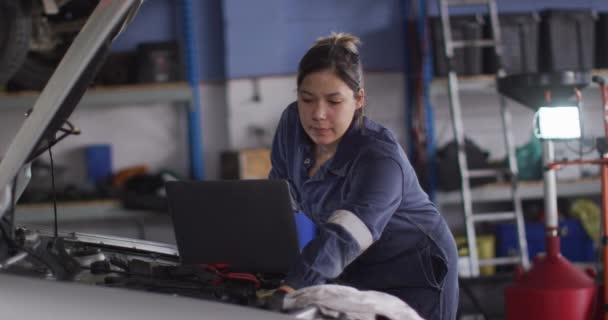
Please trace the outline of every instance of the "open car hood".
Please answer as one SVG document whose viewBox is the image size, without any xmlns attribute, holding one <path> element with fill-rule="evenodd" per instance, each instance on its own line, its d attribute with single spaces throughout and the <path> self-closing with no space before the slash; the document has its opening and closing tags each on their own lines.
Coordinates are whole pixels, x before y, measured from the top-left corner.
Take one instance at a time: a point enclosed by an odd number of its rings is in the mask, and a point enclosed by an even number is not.
<svg viewBox="0 0 608 320">
<path fill-rule="evenodd" d="M 114 40 L 133 18 L 140 6 L 143 0 L 101 0 L 82 29 L 76 37 L 38 98 L 28 116 L 20 128 L 0 163 L 0 218 L 8 209 L 7 202 L 15 203 L 29 180 L 29 162 L 46 149 L 50 143 L 49 137 L 53 137 L 72 113 L 107 55 Z"/>
</svg>

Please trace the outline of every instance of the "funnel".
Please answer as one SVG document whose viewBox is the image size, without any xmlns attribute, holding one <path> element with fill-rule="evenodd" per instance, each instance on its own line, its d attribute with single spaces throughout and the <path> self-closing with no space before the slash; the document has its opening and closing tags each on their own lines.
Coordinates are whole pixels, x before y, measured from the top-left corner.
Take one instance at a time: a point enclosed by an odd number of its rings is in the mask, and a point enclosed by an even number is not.
<svg viewBox="0 0 608 320">
<path fill-rule="evenodd" d="M 561 101 L 569 99 L 574 93 L 574 89 L 581 89 L 587 86 L 591 81 L 591 73 L 584 71 L 556 71 L 558 72 L 544 73 L 512 74 L 497 78 L 497 89 L 501 94 L 514 100 L 525 106 L 536 110 L 540 107 L 547 104 L 547 95 L 550 95 L 550 101 Z"/>
</svg>

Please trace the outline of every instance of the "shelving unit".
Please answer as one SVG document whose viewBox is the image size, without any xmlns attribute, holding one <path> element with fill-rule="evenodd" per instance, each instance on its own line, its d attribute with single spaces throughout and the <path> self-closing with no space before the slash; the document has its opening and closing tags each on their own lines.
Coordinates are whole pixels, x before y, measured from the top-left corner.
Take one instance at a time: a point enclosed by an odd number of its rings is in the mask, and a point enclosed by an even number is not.
<svg viewBox="0 0 608 320">
<path fill-rule="evenodd" d="M 599 178 L 584 178 L 572 180 L 558 180 L 557 191 L 559 197 L 565 197 L 588 196 L 600 195 L 601 191 L 600 182 Z M 496 95 L 494 75 L 479 75 L 477 76 L 467 76 L 459 78 L 459 88 L 462 93 L 477 94 L 487 94 Z M 508 201 L 511 197 L 510 185 L 506 183 L 494 183 L 473 188 L 471 196 L 478 202 Z M 521 181 L 520 184 L 522 199 L 526 200 L 531 199 L 540 199 L 544 197 L 543 185 L 542 181 Z M 452 205 L 459 204 L 461 201 L 459 190 L 448 192 L 437 192 L 436 202 L 440 205 Z M 447 95 L 447 80 L 444 78 L 437 78 L 432 82 L 431 95 L 438 97 Z M 608 69 L 593 70 L 593 74 L 608 77 Z M 589 89 L 596 90 L 592 85 Z"/>
<path fill-rule="evenodd" d="M 190 115 L 194 99 L 193 100 L 192 87 L 185 82 L 174 82 L 172 83 L 157 83 L 117 86 L 97 87 L 92 87 L 87 90 L 76 108 L 110 107 L 117 106 L 126 106 L 164 104 L 179 107 L 186 108 L 190 123 L 195 121 L 190 119 Z M 4 111 L 13 111 L 15 110 L 24 112 L 33 107 L 41 92 L 33 91 L 22 91 L 24 92 L 6 93 L 0 93 L 0 113 Z M 191 151 L 190 156 L 190 163 L 202 163 L 200 156 L 201 152 L 193 154 L 192 150 L 201 148 L 200 141 L 189 137 L 188 144 Z M 191 132 L 194 125 L 200 125 L 197 123 L 188 127 L 189 135 L 198 134 L 199 130 L 195 133 Z"/>
<path fill-rule="evenodd" d="M 600 195 L 601 191 L 600 182 L 599 178 L 583 178 L 585 179 L 567 180 L 558 180 L 557 191 L 559 197 L 567 197 Z M 511 191 L 509 183 L 496 183 L 480 186 L 472 189 L 472 197 L 478 202 L 507 201 L 511 199 Z M 522 199 L 542 199 L 544 194 L 542 181 L 524 181 L 520 183 Z M 458 204 L 461 202 L 459 189 L 454 191 L 437 193 L 437 202 L 442 205 Z"/>
<path fill-rule="evenodd" d="M 479 75 L 475 76 L 463 76 L 459 77 L 459 91 L 462 93 L 478 93 L 496 94 L 495 85 L 495 80 L 493 75 Z M 447 85 L 447 78 L 441 78 L 435 78 L 431 85 L 431 96 L 448 96 Z"/>
<path fill-rule="evenodd" d="M 495 84 L 495 79 L 493 75 L 478 75 L 474 76 L 463 76 L 459 77 L 459 90 L 461 93 L 492 94 L 496 95 Z M 431 88 L 431 96 L 445 96 L 448 94 L 447 89 L 447 78 L 435 78 L 432 83 Z M 605 77 L 608 77 L 608 69 L 599 69 L 593 70 L 593 74 Z M 591 90 L 594 87 L 590 87 Z"/>
<path fill-rule="evenodd" d="M 112 200 L 59 203 L 60 217 L 59 226 L 67 231 L 85 232 L 170 243 L 175 243 L 173 232 L 169 217 L 165 215 L 160 215 L 156 212 L 141 210 L 127 210 L 122 208 L 120 202 Z M 89 88 L 79 103 L 79 108 L 107 107 L 125 105 L 165 104 L 188 107 L 192 99 L 191 87 L 183 81 L 175 83 L 161 83 Z M 51 212 L 53 207 L 50 203 L 38 204 L 20 205 L 16 208 L 18 223 L 51 229 L 53 224 Z M 33 106 L 40 93 L 36 91 L 26 91 L 14 93 L 0 93 L 0 112 L 12 110 L 26 111 Z"/>
<path fill-rule="evenodd" d="M 102 87 L 95 87 L 88 89 L 80 102 L 79 107 L 96 107 L 124 105 L 163 104 L 190 103 L 192 99 L 191 89 L 186 82 L 178 82 L 176 83 L 148 84 Z M 33 90 L 15 93 L 0 93 L 0 111 L 7 110 L 21 109 L 25 111 L 33 106 L 40 93 Z"/>
</svg>

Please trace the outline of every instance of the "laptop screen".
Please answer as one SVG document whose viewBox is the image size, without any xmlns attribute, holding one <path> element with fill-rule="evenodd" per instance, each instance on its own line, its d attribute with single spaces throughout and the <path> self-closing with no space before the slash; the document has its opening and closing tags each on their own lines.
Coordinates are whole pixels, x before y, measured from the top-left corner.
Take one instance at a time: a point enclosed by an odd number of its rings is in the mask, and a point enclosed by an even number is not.
<svg viewBox="0 0 608 320">
<path fill-rule="evenodd" d="M 221 180 L 219 181 L 175 181 L 166 183 L 166 190 L 181 262 L 186 265 L 201 264 L 228 264 L 232 271 L 259 273 L 286 273 L 299 255 L 299 249 L 294 214 L 291 203 L 288 184 L 285 180 Z"/>
</svg>

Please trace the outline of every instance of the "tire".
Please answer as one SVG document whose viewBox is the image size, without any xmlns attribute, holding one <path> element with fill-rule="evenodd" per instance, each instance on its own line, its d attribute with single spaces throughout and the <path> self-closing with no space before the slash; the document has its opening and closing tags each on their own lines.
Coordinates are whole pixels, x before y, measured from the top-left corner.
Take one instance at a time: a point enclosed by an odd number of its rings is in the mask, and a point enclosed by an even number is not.
<svg viewBox="0 0 608 320">
<path fill-rule="evenodd" d="M 27 1 L 4 0 L 0 0 L 0 85 L 4 85 L 21 66 L 25 59 L 28 51 L 32 25 L 31 14 Z"/>
<path fill-rule="evenodd" d="M 35 53 L 30 53 L 26 55 L 26 58 L 10 80 L 7 85 L 8 89 L 17 91 L 22 90 L 35 90 L 39 91 L 43 89 L 53 73 L 59 61 L 60 60 L 55 61 L 47 59 L 44 57 Z"/>
<path fill-rule="evenodd" d="M 9 80 L 7 84 L 7 89 L 16 91 L 23 90 L 34 90 L 39 91 L 43 89 L 63 57 L 68 48 L 79 31 L 79 30 L 69 34 L 61 34 L 57 37 L 61 40 L 52 50 L 46 51 L 37 51 L 31 50 L 27 53 L 18 69 Z M 95 8 L 100 0 L 79 0 L 65 2 L 58 14 L 45 16 L 51 24 L 59 24 L 68 21 L 75 21 L 82 18 L 87 18 Z M 30 19 L 30 24 L 35 23 L 39 17 L 35 16 Z M 36 10 L 37 3 L 32 3 L 34 13 L 42 10 Z M 17 1 L 15 0 L 0 0 L 1 1 Z"/>
</svg>

